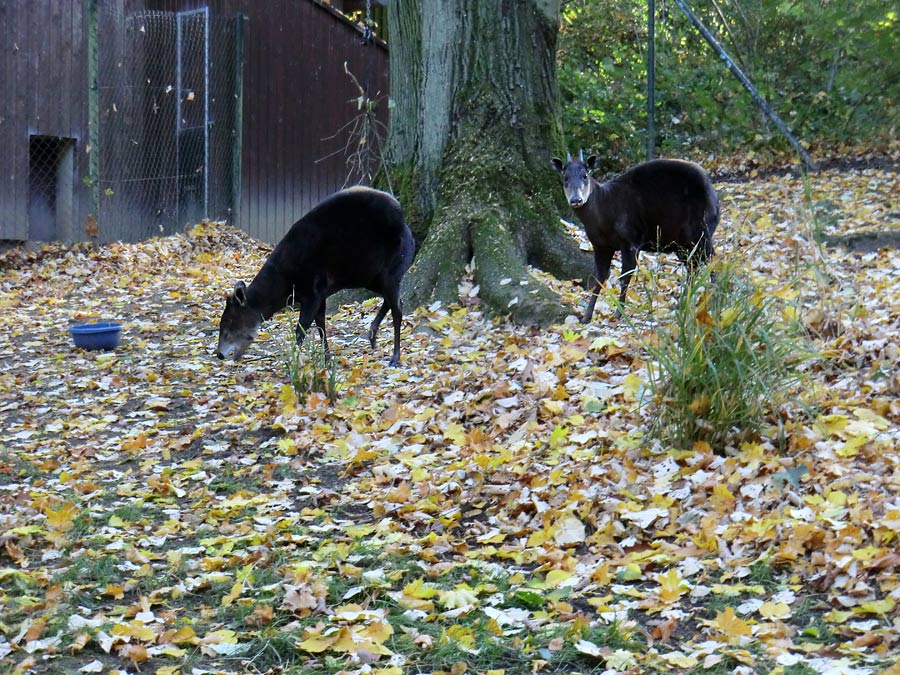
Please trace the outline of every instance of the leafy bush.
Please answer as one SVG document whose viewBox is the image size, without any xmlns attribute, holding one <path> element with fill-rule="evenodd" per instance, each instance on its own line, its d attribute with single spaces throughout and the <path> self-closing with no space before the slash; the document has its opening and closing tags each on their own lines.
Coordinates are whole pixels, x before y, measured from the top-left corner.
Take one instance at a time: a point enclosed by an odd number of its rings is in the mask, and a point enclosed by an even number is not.
<svg viewBox="0 0 900 675">
<path fill-rule="evenodd" d="M 891 0 L 873 0 L 863 3 L 843 3 L 806 0 L 739 2 L 735 0 L 691 0 L 689 4 L 798 137 L 817 146 L 834 146 L 846 143 L 876 145 L 895 138 L 900 92 L 900 62 L 893 54 L 898 11 Z M 614 170 L 646 157 L 647 7 L 645 0 L 629 0 L 613 4 L 574 0 L 564 7 L 559 52 L 559 76 L 566 142 L 570 150 L 581 146 L 597 151 Z M 656 154 L 699 157 L 736 151 L 773 154 L 787 150 L 789 146 L 674 3 L 657 3 L 656 44 Z"/>
<path fill-rule="evenodd" d="M 727 259 L 697 271 L 691 278 L 670 317 L 660 323 L 645 345 L 653 361 L 647 367 L 655 411 L 653 434 L 665 441 L 684 448 L 696 441 L 706 441 L 715 448 L 728 440 L 738 442 L 758 431 L 768 413 L 784 402 L 804 376 L 797 367 L 812 354 L 790 308 L 782 308 L 778 299 L 761 291 Z"/>
<path fill-rule="evenodd" d="M 287 377 L 299 401 L 304 402 L 310 393 L 322 393 L 332 402 L 336 400 L 340 386 L 336 361 L 325 348 L 318 330 L 312 335 L 304 334 L 302 344 L 297 344 L 295 329 L 298 317 L 295 311 L 287 309 L 284 315 L 284 336 L 279 342 L 279 357 Z"/>
</svg>

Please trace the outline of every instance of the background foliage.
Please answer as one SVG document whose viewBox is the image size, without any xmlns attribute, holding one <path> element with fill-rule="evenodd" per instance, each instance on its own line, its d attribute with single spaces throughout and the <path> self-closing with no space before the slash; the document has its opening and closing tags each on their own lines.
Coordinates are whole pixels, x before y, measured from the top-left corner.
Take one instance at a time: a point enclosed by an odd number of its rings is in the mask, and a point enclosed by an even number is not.
<svg viewBox="0 0 900 675">
<path fill-rule="evenodd" d="M 848 145 L 872 148 L 896 138 L 900 63 L 893 55 L 898 10 L 892 0 L 871 0 L 849 3 L 826 0 L 692 0 L 689 4 L 798 137 L 820 151 Z M 572 0 L 564 5 L 560 47 L 560 79 L 565 137 L 568 149 L 589 148 L 598 151 L 610 168 L 646 158 L 646 94 L 647 0 L 625 0 L 614 4 L 585 0 Z M 788 151 L 789 146 L 672 0 L 657 0 L 656 95 L 657 155 L 702 157 L 713 151 L 720 155 L 740 150 L 752 159 L 755 153 L 772 157 Z"/>
</svg>

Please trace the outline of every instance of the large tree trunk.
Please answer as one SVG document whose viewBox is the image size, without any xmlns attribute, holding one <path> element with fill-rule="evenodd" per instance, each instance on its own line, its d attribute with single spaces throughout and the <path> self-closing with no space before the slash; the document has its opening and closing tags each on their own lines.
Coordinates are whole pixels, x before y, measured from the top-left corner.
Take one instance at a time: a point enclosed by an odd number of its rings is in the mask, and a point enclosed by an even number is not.
<svg viewBox="0 0 900 675">
<path fill-rule="evenodd" d="M 391 180 L 419 244 L 419 252 L 406 280 L 404 295 L 407 306 L 416 306 L 437 299 L 447 303 L 458 301 L 458 283 L 473 256 L 480 298 L 489 310 L 524 323 L 543 323 L 560 319 L 570 312 L 555 294 L 533 276 L 526 265 L 532 264 L 558 277 L 588 280 L 592 260 L 565 232 L 559 221 L 562 190 L 548 160 L 561 147 L 555 58 L 560 0 L 391 0 L 389 8 L 392 110 L 388 154 Z"/>
</svg>

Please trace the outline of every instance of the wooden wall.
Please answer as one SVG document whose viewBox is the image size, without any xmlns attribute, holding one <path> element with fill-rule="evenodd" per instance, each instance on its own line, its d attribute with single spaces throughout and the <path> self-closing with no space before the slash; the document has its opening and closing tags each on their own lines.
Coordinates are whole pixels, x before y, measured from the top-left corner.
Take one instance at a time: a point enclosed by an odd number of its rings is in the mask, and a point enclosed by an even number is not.
<svg viewBox="0 0 900 675">
<path fill-rule="evenodd" d="M 344 61 L 374 99 L 378 91 L 378 116 L 387 123 L 388 57 L 383 42 L 362 47 L 358 30 L 319 0 L 94 0 L 100 7 L 119 6 L 125 13 L 144 10 L 180 11 L 208 6 L 213 17 L 246 16 L 243 80 L 241 199 L 234 212 L 234 223 L 259 238 L 274 243 L 309 208 L 349 180 L 344 149 L 355 116 L 358 92 L 343 70 Z M 0 30 L 5 37 L 0 69 L 0 144 L 5 156 L 0 173 L 0 240 L 28 240 L 29 133 L 75 139 L 74 232 L 56 232 L 60 239 L 84 239 L 91 193 L 82 181 L 87 176 L 88 108 L 87 0 L 0 0 Z M 117 36 L 101 35 L 100 50 Z"/>
<path fill-rule="evenodd" d="M 3 156 L 0 167 L 0 240 L 23 240 L 29 238 L 29 139 L 32 134 L 75 139 L 75 170 L 78 177 L 86 173 L 87 127 L 87 97 L 86 41 L 83 3 L 71 0 L 0 0 L 0 32 L 3 36 L 2 56 L 0 60 L 0 146 Z M 76 180 L 73 205 L 76 228 L 85 221 L 88 188 Z M 79 232 L 57 232 L 56 237 L 64 239 L 81 238 Z"/>
<path fill-rule="evenodd" d="M 221 0 L 212 3 L 199 0 L 147 0 L 141 4 L 149 9 L 179 11 L 207 6 L 218 16 L 233 16 L 239 12 L 246 16 L 244 57 L 241 201 L 235 224 L 264 241 L 277 242 L 290 226 L 322 198 L 342 187 L 347 180 L 347 163 L 343 151 L 353 118 L 358 114 L 356 103 L 358 92 L 343 68 L 343 62 L 373 96 L 380 91 L 379 118 L 387 124 L 388 54 L 383 42 L 363 47 L 358 30 L 327 6 L 312 0 Z M 350 178 L 350 184 L 358 181 L 358 176 Z"/>
</svg>

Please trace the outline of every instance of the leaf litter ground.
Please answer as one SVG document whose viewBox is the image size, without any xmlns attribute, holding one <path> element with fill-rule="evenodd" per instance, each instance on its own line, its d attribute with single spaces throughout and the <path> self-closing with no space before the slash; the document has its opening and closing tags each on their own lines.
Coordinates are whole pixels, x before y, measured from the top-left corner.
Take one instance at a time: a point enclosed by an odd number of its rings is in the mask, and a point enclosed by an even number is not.
<svg viewBox="0 0 900 675">
<path fill-rule="evenodd" d="M 211 356 L 224 292 L 238 279 L 251 279 L 269 250 L 228 227 L 203 224 L 181 236 L 138 243 L 7 251 L 0 259 L 0 572 L 0 668 L 5 672 L 297 673 L 758 672 L 857 674 L 900 672 L 900 373 L 900 251 L 890 247 L 864 254 L 814 246 L 813 237 L 898 227 L 900 181 L 894 171 L 862 170 L 719 184 L 724 210 L 717 250 L 741 260 L 761 288 L 799 302 L 821 354 L 805 365 L 810 377 L 799 404 L 782 408 L 759 437 L 737 447 L 672 449 L 647 436 L 650 410 L 637 404 L 646 388 L 643 343 L 657 327 L 651 318 L 675 301 L 682 275 L 672 259 L 644 255 L 632 295 L 635 326 L 613 320 L 608 291 L 590 327 L 574 321 L 583 291 L 548 279 L 574 309 L 569 322 L 541 331 L 483 317 L 474 287 L 462 284 L 460 306 L 423 308 L 404 319 L 402 367 L 389 369 L 390 327 L 383 328 L 373 352 L 362 335 L 378 306 L 375 300 L 342 308 L 330 317 L 331 340 L 343 380 L 341 398 L 333 406 L 316 394 L 300 405 L 280 369 L 276 345 L 289 328 L 273 320 L 242 363 L 222 363 Z M 67 325 L 91 320 L 122 320 L 123 344 L 113 353 L 79 351 L 70 346 Z"/>
</svg>

